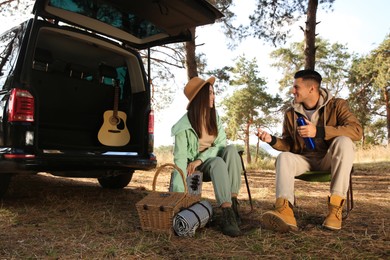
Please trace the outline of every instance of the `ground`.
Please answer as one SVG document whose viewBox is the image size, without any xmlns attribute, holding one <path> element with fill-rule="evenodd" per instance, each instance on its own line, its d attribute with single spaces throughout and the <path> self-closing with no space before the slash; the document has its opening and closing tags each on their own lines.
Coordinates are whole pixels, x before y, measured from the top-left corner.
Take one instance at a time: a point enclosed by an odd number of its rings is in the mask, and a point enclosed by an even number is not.
<svg viewBox="0 0 390 260">
<path fill-rule="evenodd" d="M 218 226 L 212 221 L 208 227 L 197 230 L 195 237 L 187 238 L 164 234 L 142 231 L 135 204 L 150 192 L 155 171 L 143 172 L 136 172 L 130 185 L 123 190 L 109 190 L 100 188 L 96 180 L 84 179 L 70 179 L 55 177 L 48 174 L 40 174 L 31 176 L 21 175 L 14 178 L 9 191 L 0 203 L 0 259 L 102 259 L 106 258 L 121 259 L 187 259 L 191 258 L 210 259 L 287 259 L 390 259 L 390 162 L 358 164 L 353 177 L 354 207 L 348 219 L 344 220 L 342 230 L 333 232 L 322 229 L 321 225 L 327 210 L 326 199 L 329 183 L 311 183 L 296 181 L 296 191 L 297 205 L 295 212 L 300 231 L 281 234 L 261 228 L 261 214 L 272 208 L 274 201 L 274 171 L 252 170 L 247 172 L 254 206 L 252 213 L 248 200 L 248 196 L 244 182 L 239 196 L 243 220 L 242 228 L 243 236 L 232 238 L 222 235 Z M 202 198 L 215 204 L 211 183 L 204 183 Z M 169 171 L 161 173 L 157 181 L 156 191 L 166 189 Z M 214 212 L 217 220 L 220 212 L 216 208 Z"/>
</svg>

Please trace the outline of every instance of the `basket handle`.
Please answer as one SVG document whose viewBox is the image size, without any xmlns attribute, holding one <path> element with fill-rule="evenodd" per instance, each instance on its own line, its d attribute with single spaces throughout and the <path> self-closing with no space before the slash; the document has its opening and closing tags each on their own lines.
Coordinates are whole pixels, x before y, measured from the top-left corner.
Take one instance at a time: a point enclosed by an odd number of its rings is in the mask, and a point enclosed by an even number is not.
<svg viewBox="0 0 390 260">
<path fill-rule="evenodd" d="M 188 189 L 186 183 L 184 175 L 182 171 L 179 167 L 174 164 L 170 163 L 166 163 L 166 164 L 161 165 L 157 170 L 154 177 L 152 186 L 152 190 L 155 191 L 156 185 L 157 177 L 163 168 L 167 167 L 171 167 L 177 170 L 181 176 L 183 181 L 184 189 L 185 189 L 184 193 L 188 193 Z"/>
</svg>

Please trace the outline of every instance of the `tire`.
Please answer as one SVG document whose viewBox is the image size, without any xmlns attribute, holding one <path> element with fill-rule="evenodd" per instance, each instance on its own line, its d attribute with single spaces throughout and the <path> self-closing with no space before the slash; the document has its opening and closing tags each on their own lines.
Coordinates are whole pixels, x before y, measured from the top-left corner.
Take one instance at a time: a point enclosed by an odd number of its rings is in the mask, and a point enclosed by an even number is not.
<svg viewBox="0 0 390 260">
<path fill-rule="evenodd" d="M 103 177 L 98 178 L 98 181 L 101 186 L 101 187 L 111 189 L 121 189 L 127 186 L 130 182 L 132 178 L 134 172 L 135 171 L 132 170 L 128 171 L 111 171 L 109 172 L 111 176 Z"/>
<path fill-rule="evenodd" d="M 0 174 L 0 198 L 2 198 L 4 196 L 8 189 L 11 179 L 11 174 Z"/>
</svg>

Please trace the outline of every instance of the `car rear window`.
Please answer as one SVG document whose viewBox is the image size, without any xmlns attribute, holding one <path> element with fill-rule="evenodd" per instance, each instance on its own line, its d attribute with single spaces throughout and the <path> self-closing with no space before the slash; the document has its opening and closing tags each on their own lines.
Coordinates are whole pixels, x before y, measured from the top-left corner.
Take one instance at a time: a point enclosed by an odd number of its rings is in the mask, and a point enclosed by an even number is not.
<svg viewBox="0 0 390 260">
<path fill-rule="evenodd" d="M 117 8 L 110 2 L 102 0 L 88 0 L 84 1 L 74 0 L 49 0 L 49 6 L 80 14 L 110 25 L 127 32 L 141 39 L 162 33 L 163 31 L 159 29 L 153 24 L 145 19 L 139 17 L 125 10 L 121 10 Z"/>
</svg>

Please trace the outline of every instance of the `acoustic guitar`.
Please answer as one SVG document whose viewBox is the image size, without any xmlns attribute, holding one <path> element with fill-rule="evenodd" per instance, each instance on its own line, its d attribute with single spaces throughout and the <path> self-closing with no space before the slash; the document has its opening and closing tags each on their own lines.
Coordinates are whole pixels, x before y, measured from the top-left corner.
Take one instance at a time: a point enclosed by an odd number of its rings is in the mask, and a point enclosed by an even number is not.
<svg viewBox="0 0 390 260">
<path fill-rule="evenodd" d="M 127 117 L 126 113 L 122 112 L 123 111 L 118 111 L 119 87 L 118 80 L 113 79 L 113 84 L 115 89 L 114 92 L 114 105 L 113 110 L 108 110 L 104 112 L 103 117 L 104 121 L 98 133 L 98 139 L 101 144 L 108 146 L 123 146 L 127 144 L 130 140 L 130 134 L 127 128 L 126 123 Z"/>
</svg>

